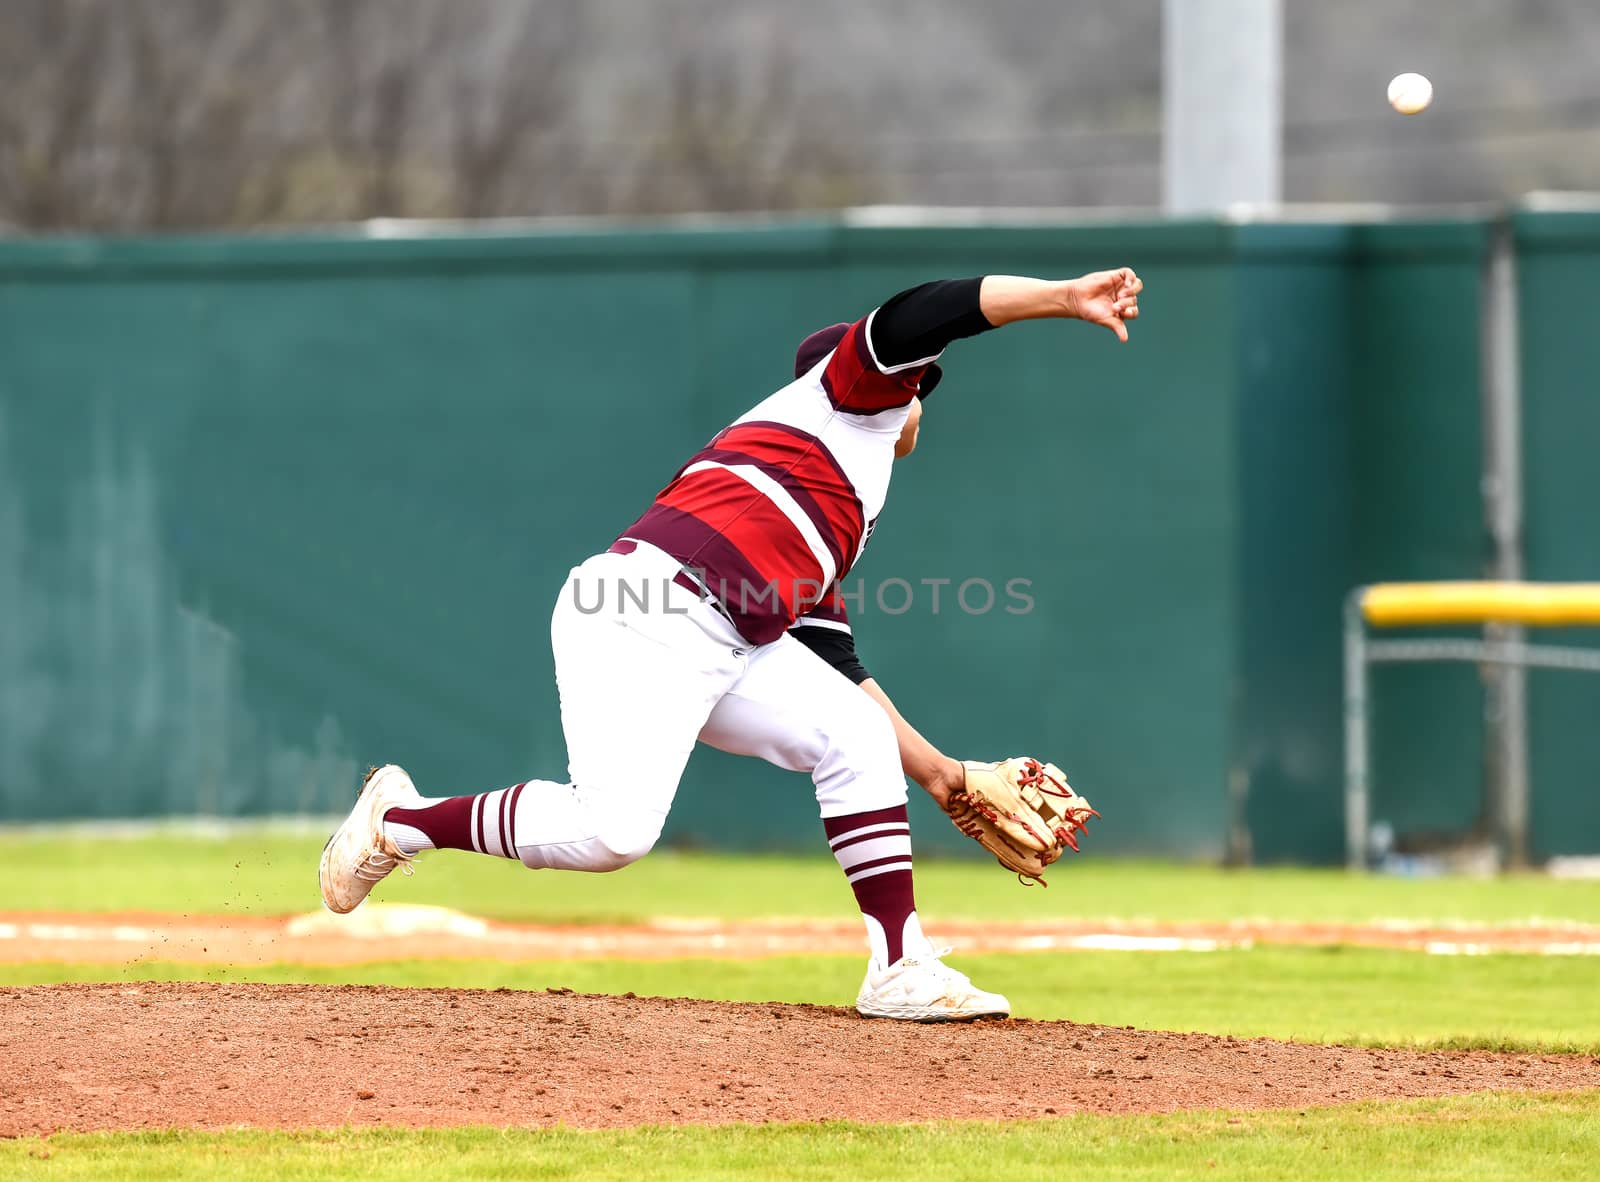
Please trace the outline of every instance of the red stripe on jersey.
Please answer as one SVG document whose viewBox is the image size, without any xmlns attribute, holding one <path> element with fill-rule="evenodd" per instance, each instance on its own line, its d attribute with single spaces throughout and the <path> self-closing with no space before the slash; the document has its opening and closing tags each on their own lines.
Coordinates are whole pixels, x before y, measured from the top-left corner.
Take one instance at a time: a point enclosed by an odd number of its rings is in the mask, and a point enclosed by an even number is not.
<svg viewBox="0 0 1600 1182">
<path fill-rule="evenodd" d="M 690 464 L 707 461 L 728 465 L 748 465 L 756 467 L 774 480 L 790 494 L 811 522 L 830 551 L 836 571 L 844 569 L 847 564 L 847 555 L 852 556 L 854 552 L 849 533 L 843 540 L 838 536 L 840 525 L 831 519 L 803 481 L 788 468 L 739 450 L 710 446 L 691 459 Z M 842 523 L 848 530 L 849 520 L 847 516 Z"/>
<path fill-rule="evenodd" d="M 677 480 L 658 496 L 657 504 L 687 512 L 728 538 L 763 577 L 763 583 L 792 584 L 800 578 L 815 584 L 806 605 L 821 597 L 823 572 L 799 528 L 770 499 L 737 474 L 724 469 L 714 468 L 691 473 Z M 786 585 L 781 587 L 786 602 L 792 602 L 797 594 Z M 728 597 L 709 587 L 725 604 Z"/>
<path fill-rule="evenodd" d="M 749 444 L 760 444 L 774 449 L 774 459 L 779 454 L 800 458 L 812 458 L 826 464 L 840 483 L 850 488 L 852 482 L 843 467 L 819 438 L 793 425 L 776 421 L 750 420 L 735 423 L 718 434 L 711 442 L 711 446 L 743 447 Z M 793 441 L 793 451 L 780 453 L 776 449 L 783 448 L 785 439 Z"/>
<path fill-rule="evenodd" d="M 822 375 L 823 387 L 835 409 L 845 413 L 868 415 L 908 405 L 916 396 L 920 380 L 927 366 L 914 367 L 891 374 L 882 373 L 872 359 L 866 337 L 866 319 L 853 323 L 832 355 Z"/>
<path fill-rule="evenodd" d="M 736 424 L 718 435 L 701 458 L 727 459 L 709 456 L 710 451 L 739 453 L 752 459 L 795 496 L 829 544 L 835 560 L 836 577 L 845 574 L 857 555 L 865 527 L 864 510 L 853 484 L 841 466 L 819 439 L 797 428 L 778 423 L 750 422 Z M 772 471 L 775 466 L 785 474 Z"/>
<path fill-rule="evenodd" d="M 623 533 L 621 537 L 648 542 L 691 569 L 704 586 L 712 579 L 718 584 L 741 581 L 759 582 L 763 577 L 735 547 L 717 545 L 727 541 L 716 529 L 691 514 L 656 503 Z"/>
<path fill-rule="evenodd" d="M 808 548 L 791 522 L 774 505 L 733 474 L 708 470 L 685 480 L 699 485 L 703 476 L 738 482 L 749 495 L 736 502 L 729 498 L 706 510 L 720 517 L 735 503 L 747 509 L 735 520 L 720 526 L 692 512 L 665 502 L 678 486 L 676 482 L 621 536 L 649 542 L 689 568 L 725 609 L 738 631 L 754 644 L 765 644 L 779 638 L 814 594 L 820 593 L 820 573 Z M 711 492 L 710 488 L 686 490 L 696 493 Z"/>
</svg>

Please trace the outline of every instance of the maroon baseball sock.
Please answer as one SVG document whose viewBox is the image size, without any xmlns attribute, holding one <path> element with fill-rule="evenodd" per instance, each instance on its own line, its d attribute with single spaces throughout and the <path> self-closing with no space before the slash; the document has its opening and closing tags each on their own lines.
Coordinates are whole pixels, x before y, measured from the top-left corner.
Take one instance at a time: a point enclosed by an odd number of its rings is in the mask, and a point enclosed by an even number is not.
<svg viewBox="0 0 1600 1182">
<path fill-rule="evenodd" d="M 906 955 L 924 955 L 930 952 L 915 912 L 911 846 L 906 806 L 901 806 L 824 819 L 824 828 L 834 855 L 847 876 L 867 926 L 873 957 L 882 966 L 891 965 Z"/>
<path fill-rule="evenodd" d="M 384 815 L 385 833 L 404 854 L 411 855 L 430 848 L 464 850 L 514 859 L 518 858 L 515 830 L 516 805 L 525 784 L 518 784 L 506 789 L 477 795 L 440 798 L 418 808 L 391 808 Z"/>
</svg>

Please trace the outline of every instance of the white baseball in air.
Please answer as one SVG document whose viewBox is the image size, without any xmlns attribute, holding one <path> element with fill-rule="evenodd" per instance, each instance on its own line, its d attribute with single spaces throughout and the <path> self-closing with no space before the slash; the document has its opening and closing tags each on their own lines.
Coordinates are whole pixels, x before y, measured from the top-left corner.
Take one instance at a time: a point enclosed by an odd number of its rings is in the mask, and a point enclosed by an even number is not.
<svg viewBox="0 0 1600 1182">
<path fill-rule="evenodd" d="M 1426 109 L 1431 103 L 1433 96 L 1433 86 L 1429 79 L 1420 74 L 1407 72 L 1399 75 L 1392 79 L 1388 86 L 1387 96 L 1390 104 L 1396 111 L 1404 115 L 1415 115 Z"/>
</svg>

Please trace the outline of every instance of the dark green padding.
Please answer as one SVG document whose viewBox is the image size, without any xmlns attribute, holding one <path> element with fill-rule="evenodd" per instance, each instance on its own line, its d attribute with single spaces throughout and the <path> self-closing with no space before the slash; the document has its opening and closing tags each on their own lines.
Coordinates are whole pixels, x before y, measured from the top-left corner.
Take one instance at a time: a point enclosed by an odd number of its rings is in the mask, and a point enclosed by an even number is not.
<svg viewBox="0 0 1600 1182">
<path fill-rule="evenodd" d="M 882 611 L 871 592 L 856 624 L 863 658 L 914 721 L 952 753 L 977 758 L 1031 751 L 1057 759 L 1104 812 L 1093 848 L 1219 857 L 1227 841 L 1230 776 L 1260 857 L 1340 858 L 1338 610 L 1354 581 L 1480 574 L 1475 280 L 1485 232 L 1472 221 L 1379 227 L 1208 222 L 878 228 L 814 221 L 682 229 L 488 233 L 411 240 L 338 238 L 0 242 L 0 799 L 6 818 L 331 811 L 343 806 L 366 762 L 403 761 L 427 793 L 475 791 L 565 771 L 547 635 L 550 607 L 568 568 L 612 540 L 695 447 L 786 378 L 797 340 L 922 278 L 1001 271 L 1056 275 L 1128 263 L 1148 282 L 1132 346 L 1081 325 L 1027 324 L 953 346 L 920 449 L 897 476 L 860 576 L 912 584 L 911 611 Z M 1423 670 L 1379 674 L 1379 815 L 1446 822 L 1476 809 L 1479 720 L 1470 672 Z M 668 829 L 671 840 L 745 848 L 812 847 L 820 832 L 806 779 L 705 751 L 693 758 Z M 1530 401 L 1543 371 L 1595 340 L 1574 330 L 1530 366 Z M 922 809 L 918 845 L 966 851 L 970 843 Z M 953 601 L 969 578 L 998 588 L 996 609 L 968 616 Z M 1029 579 L 1031 613 L 1005 613 L 1010 579 Z M 618 760 L 645 758 L 619 718 Z M 1534 528 L 1535 567 L 1559 562 Z M 924 579 L 944 579 L 939 613 Z"/>
</svg>

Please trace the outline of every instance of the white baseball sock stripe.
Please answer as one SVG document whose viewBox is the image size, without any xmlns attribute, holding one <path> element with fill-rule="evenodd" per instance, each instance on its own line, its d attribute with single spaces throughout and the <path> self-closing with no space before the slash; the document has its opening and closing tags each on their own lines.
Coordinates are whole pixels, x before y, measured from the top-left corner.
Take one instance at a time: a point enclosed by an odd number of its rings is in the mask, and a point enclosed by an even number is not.
<svg viewBox="0 0 1600 1182">
<path fill-rule="evenodd" d="M 913 869 L 913 864 L 909 859 L 868 868 L 847 875 L 847 881 L 853 884 L 861 880 L 882 874 L 901 870 L 909 872 Z"/>
<path fill-rule="evenodd" d="M 900 834 L 870 838 L 835 851 L 835 855 L 841 867 L 847 871 L 864 863 L 891 857 L 911 858 L 912 848 L 909 835 Z"/>
<path fill-rule="evenodd" d="M 854 840 L 872 834 L 895 832 L 909 836 L 909 822 L 900 822 L 889 822 L 866 826 L 840 834 L 830 839 L 829 843 L 831 848 L 837 850 L 842 843 Z"/>
<path fill-rule="evenodd" d="M 499 837 L 499 808 L 503 793 L 496 791 L 482 795 L 481 831 L 483 840 L 483 853 L 498 857 L 501 853 Z"/>
<path fill-rule="evenodd" d="M 482 819 L 482 814 L 485 798 L 482 794 L 475 797 L 469 817 L 468 834 L 469 840 L 475 852 L 486 852 L 478 840 Z"/>
<path fill-rule="evenodd" d="M 484 851 L 492 855 L 498 856 L 500 852 L 498 816 L 499 791 L 484 795 L 482 820 Z"/>
<path fill-rule="evenodd" d="M 508 820 L 506 814 L 511 791 L 508 787 L 497 794 L 494 812 L 495 823 L 494 828 L 494 842 L 498 856 L 504 857 L 509 856 Z"/>
<path fill-rule="evenodd" d="M 510 795 L 510 789 L 502 789 L 497 792 L 490 793 L 490 800 L 483 808 L 488 809 L 483 816 L 483 836 L 490 849 L 490 853 L 497 857 L 507 857 L 511 853 L 506 847 L 506 802 Z"/>
</svg>

